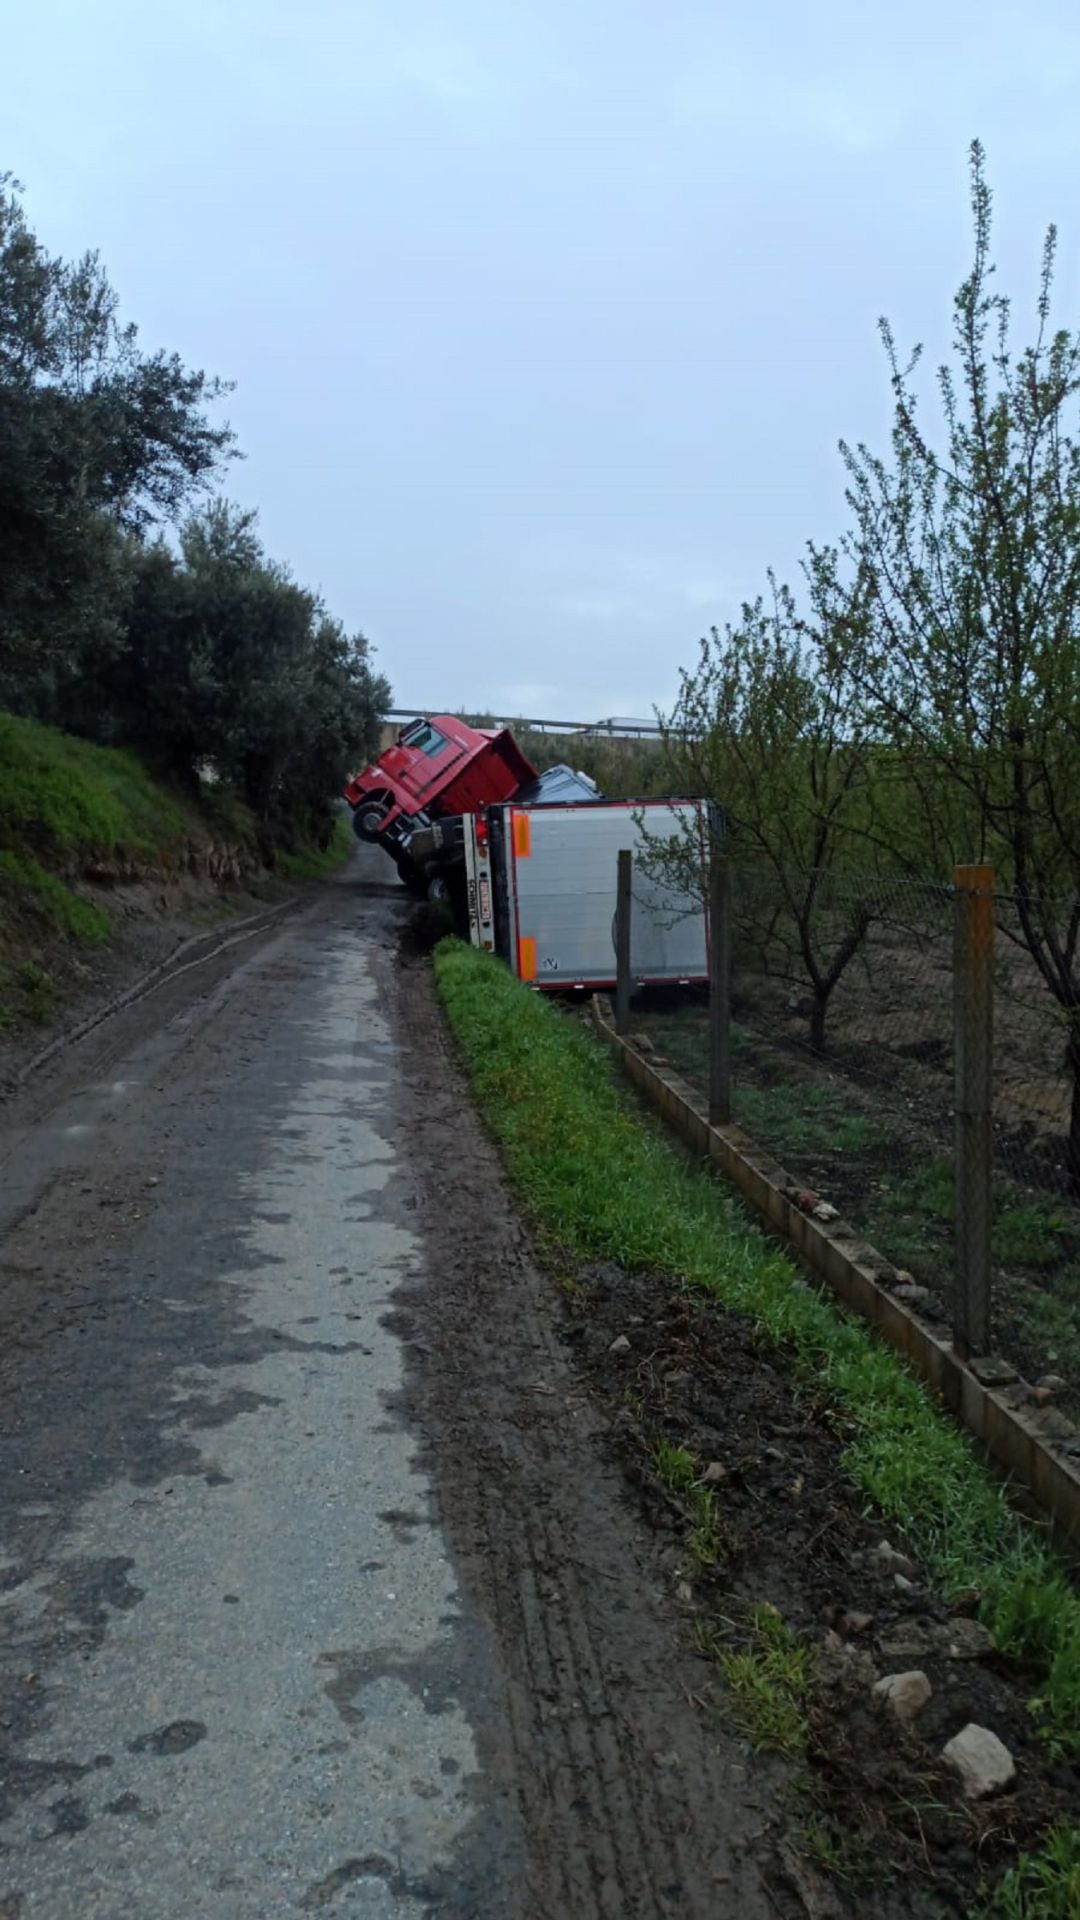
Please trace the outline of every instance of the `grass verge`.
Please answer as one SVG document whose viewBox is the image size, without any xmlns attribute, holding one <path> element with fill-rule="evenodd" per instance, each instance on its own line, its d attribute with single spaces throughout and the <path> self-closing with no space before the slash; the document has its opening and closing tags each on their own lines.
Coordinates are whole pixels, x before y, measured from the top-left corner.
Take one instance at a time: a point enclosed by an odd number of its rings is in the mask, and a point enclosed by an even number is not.
<svg viewBox="0 0 1080 1920">
<path fill-rule="evenodd" d="M 488 1123 L 500 1142 L 513 1181 L 549 1240 L 578 1257 L 612 1259 L 629 1269 L 660 1270 L 753 1317 L 764 1335 L 784 1349 L 795 1377 L 818 1397 L 846 1437 L 843 1470 L 884 1515 L 900 1526 L 947 1596 L 974 1586 L 982 1593 L 982 1614 L 1001 1651 L 1030 1671 L 1037 1691 L 1031 1706 L 1049 1746 L 1064 1757 L 1080 1756 L 1080 1601 L 1043 1534 L 1019 1518 L 965 1436 L 934 1403 L 903 1363 L 860 1323 L 799 1277 L 788 1258 L 770 1247 L 719 1180 L 694 1168 L 620 1094 L 610 1057 L 590 1035 L 523 988 L 491 958 L 451 940 L 437 949 L 436 970 L 441 995 Z"/>
</svg>

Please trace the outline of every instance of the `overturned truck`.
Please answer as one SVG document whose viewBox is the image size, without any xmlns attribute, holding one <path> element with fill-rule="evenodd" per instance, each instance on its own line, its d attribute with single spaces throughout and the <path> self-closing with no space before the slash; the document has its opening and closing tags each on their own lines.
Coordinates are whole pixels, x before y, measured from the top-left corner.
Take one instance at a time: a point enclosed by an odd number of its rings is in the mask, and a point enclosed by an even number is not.
<svg viewBox="0 0 1080 1920">
<path fill-rule="evenodd" d="M 463 860 L 462 820 L 500 801 L 536 802 L 542 799 L 597 798 L 597 787 L 588 777 L 560 763 L 540 775 L 521 750 L 509 729 L 477 729 L 454 715 L 440 714 L 414 720 L 373 764 L 351 778 L 343 793 L 352 810 L 354 831 L 361 840 L 381 846 L 395 864 L 403 882 L 419 893 L 447 898 Z"/>
<path fill-rule="evenodd" d="M 708 922 L 702 886 L 664 877 L 663 863 L 649 858 L 667 838 L 700 852 L 702 873 L 713 820 L 705 803 L 687 799 L 605 800 L 589 777 L 561 763 L 538 774 L 507 729 L 478 729 L 449 714 L 413 721 L 373 765 L 351 779 L 345 790 L 359 839 L 382 846 L 411 890 L 448 903 L 458 935 L 501 956 L 520 978 L 541 989 L 595 988 L 614 984 L 617 855 L 624 848 L 636 856 L 631 923 L 631 972 L 636 984 L 688 984 L 708 977 Z"/>
</svg>

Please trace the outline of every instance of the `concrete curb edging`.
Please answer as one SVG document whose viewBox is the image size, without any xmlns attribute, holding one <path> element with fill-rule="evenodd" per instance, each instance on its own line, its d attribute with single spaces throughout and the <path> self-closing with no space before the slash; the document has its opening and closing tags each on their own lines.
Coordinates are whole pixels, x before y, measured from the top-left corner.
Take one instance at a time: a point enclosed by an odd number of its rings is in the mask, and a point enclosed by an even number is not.
<svg viewBox="0 0 1080 1920">
<path fill-rule="evenodd" d="M 624 1070 L 686 1144 L 719 1167 L 761 1217 L 768 1230 L 784 1241 L 849 1307 L 871 1322 L 889 1344 L 902 1353 L 938 1396 L 1013 1479 L 1027 1489 L 1067 1541 L 1080 1548 L 1080 1433 L 1060 1412 L 1023 1405 L 1029 1391 L 1022 1382 L 1002 1388 L 984 1384 L 973 1367 L 960 1359 L 950 1342 L 929 1330 L 881 1284 L 884 1276 L 896 1277 L 895 1269 L 841 1218 L 825 1223 L 810 1217 L 793 1200 L 799 1185 L 737 1126 L 712 1128 L 691 1086 L 659 1059 L 647 1059 L 632 1042 L 616 1034 L 610 1010 L 599 995 L 593 998 L 593 1019 L 599 1033 L 620 1059 Z M 1060 1450 L 1065 1444 L 1076 1451 L 1075 1463 Z"/>
</svg>

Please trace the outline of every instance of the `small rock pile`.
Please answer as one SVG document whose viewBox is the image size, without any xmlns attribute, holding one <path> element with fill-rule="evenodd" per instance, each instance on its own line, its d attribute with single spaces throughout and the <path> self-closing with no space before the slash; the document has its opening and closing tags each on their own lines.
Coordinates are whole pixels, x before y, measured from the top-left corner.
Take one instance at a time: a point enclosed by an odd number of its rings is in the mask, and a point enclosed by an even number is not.
<svg viewBox="0 0 1080 1920">
<path fill-rule="evenodd" d="M 1008 1788 L 1016 1777 L 1016 1765 L 1009 1749 L 994 1731 L 970 1721 L 945 1744 L 940 1757 L 959 1778 L 964 1796 L 971 1801 L 983 1800 Z M 925 1626 L 902 1623 L 879 1641 L 879 1652 L 885 1659 L 910 1659 L 929 1652 L 954 1661 L 981 1660 L 993 1652 L 994 1642 L 988 1630 L 975 1619 L 963 1616 Z M 899 1725 L 910 1730 L 933 1697 L 933 1687 L 925 1671 L 917 1666 L 898 1668 L 878 1678 L 872 1661 L 833 1628 L 826 1635 L 825 1646 L 830 1655 L 845 1654 L 853 1663 L 881 1709 L 891 1714 Z M 919 1592 L 914 1562 L 883 1539 L 869 1557 L 873 1570 L 903 1596 Z M 838 1623 L 848 1634 L 864 1633 L 872 1624 L 872 1616 L 848 1613 Z"/>
</svg>

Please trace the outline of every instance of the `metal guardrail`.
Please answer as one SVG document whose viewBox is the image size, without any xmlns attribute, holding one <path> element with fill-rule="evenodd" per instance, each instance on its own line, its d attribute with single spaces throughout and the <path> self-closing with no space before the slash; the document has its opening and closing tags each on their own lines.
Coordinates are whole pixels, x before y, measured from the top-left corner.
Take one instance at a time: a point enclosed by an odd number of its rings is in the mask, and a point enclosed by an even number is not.
<svg viewBox="0 0 1080 1920">
<path fill-rule="evenodd" d="M 545 733 L 622 738 L 661 738 L 662 730 L 656 723 L 615 718 L 588 722 L 560 719 L 536 719 L 519 715 L 507 716 L 491 715 L 492 723 L 499 726 L 517 727 Z M 407 722 L 434 712 L 454 712 L 450 707 L 428 706 L 422 709 L 388 710 L 382 717 L 385 722 Z"/>
</svg>

